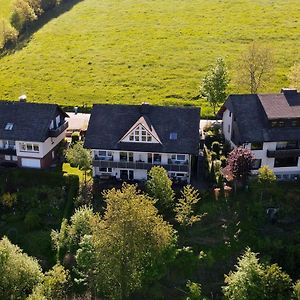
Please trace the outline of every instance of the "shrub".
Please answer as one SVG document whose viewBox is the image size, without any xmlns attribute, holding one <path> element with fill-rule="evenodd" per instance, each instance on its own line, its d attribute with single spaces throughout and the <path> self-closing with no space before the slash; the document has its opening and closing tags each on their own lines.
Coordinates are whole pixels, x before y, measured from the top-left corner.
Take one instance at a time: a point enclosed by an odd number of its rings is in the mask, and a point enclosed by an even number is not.
<svg viewBox="0 0 300 300">
<path fill-rule="evenodd" d="M 80 139 L 80 133 L 78 132 L 73 132 L 71 136 L 71 140 L 73 140 L 70 142 L 74 143 L 78 142 Z"/>
<path fill-rule="evenodd" d="M 221 146 L 219 142 L 218 141 L 214 141 L 211 146 L 211 150 L 216 153 L 219 154 L 221 149 Z"/>
<path fill-rule="evenodd" d="M 2 204 L 5 206 L 10 208 L 16 203 L 17 199 L 17 195 L 14 193 L 6 193 L 2 195 L 1 200 Z"/>
<path fill-rule="evenodd" d="M 1 20 L 0 23 L 0 49 L 7 47 L 11 47 L 14 46 L 17 40 L 18 34 L 17 30 L 13 27 L 7 22 L 5 20 Z"/>
</svg>

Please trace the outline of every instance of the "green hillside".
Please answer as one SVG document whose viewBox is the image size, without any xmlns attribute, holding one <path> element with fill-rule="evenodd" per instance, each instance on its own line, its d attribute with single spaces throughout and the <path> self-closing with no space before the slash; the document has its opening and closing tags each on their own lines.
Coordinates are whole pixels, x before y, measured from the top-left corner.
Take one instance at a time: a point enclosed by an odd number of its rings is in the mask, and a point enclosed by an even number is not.
<svg viewBox="0 0 300 300">
<path fill-rule="evenodd" d="M 25 48 L 0 59 L 0 99 L 16 99 L 21 94 L 26 93 L 31 101 L 54 102 L 67 105 L 91 104 L 95 102 L 138 103 L 145 101 L 162 104 L 187 103 L 200 103 L 191 100 L 198 92 L 199 83 L 207 67 L 219 56 L 225 57 L 232 76 L 236 60 L 249 41 L 255 39 L 268 44 L 274 49 L 276 63 L 275 74 L 263 91 L 275 92 L 287 84 L 286 74 L 295 61 L 300 59 L 299 51 L 300 47 L 300 9 L 299 0 L 187 0 L 143 0 L 139 1 L 121 0 L 84 0 L 59 17 L 51 21 L 39 30 Z M 232 84 L 231 91 L 237 92 L 239 89 Z M 205 114 L 209 111 L 204 106 Z"/>
<path fill-rule="evenodd" d="M 3 19 L 9 19 L 9 18 L 11 11 L 11 6 L 12 0 L 0 0 L 0 20 Z"/>
</svg>

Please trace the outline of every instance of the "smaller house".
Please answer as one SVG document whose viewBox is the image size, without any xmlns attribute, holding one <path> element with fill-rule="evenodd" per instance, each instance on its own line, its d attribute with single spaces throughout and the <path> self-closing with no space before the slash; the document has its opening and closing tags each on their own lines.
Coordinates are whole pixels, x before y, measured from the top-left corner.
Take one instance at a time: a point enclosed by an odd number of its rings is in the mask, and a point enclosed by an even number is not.
<svg viewBox="0 0 300 300">
<path fill-rule="evenodd" d="M 226 140 L 230 143 L 233 148 L 241 145 L 252 150 L 255 156 L 253 164 L 253 173 L 256 173 L 260 166 L 265 165 L 269 166 L 274 172 L 278 179 L 285 180 L 300 178 L 300 93 L 295 89 L 282 89 L 281 93 L 275 94 L 256 94 L 230 95 L 219 112 L 223 120 L 223 132 Z"/>
<path fill-rule="evenodd" d="M 146 180 L 148 171 L 154 166 L 158 165 L 164 167 L 171 178 L 189 182 L 191 177 L 191 172 L 192 158 L 199 154 L 199 144 L 200 138 L 199 134 L 200 112 L 200 108 L 190 107 L 160 106 L 153 106 L 148 104 L 136 105 L 117 105 L 97 104 L 93 106 L 84 146 L 92 150 L 93 166 L 93 175 L 103 177 L 109 176 L 125 180 Z"/>
<path fill-rule="evenodd" d="M 55 160 L 57 155 L 56 151 L 60 143 L 65 137 L 66 130 L 68 126 L 68 122 L 64 119 L 69 116 L 57 105 L 53 104 L 47 104 L 27 103 L 24 98 L 22 102 L 12 102 L 0 101 L 0 165 L 15 165 L 20 167 L 37 168 L 46 168 L 51 166 Z"/>
</svg>

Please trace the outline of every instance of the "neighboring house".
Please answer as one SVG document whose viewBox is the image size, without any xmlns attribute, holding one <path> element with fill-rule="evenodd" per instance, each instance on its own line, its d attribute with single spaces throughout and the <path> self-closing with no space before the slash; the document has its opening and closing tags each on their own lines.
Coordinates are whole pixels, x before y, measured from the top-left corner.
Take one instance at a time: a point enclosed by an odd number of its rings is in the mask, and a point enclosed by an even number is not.
<svg viewBox="0 0 300 300">
<path fill-rule="evenodd" d="M 191 107 L 153 106 L 148 104 L 136 105 L 94 105 L 85 139 L 85 147 L 92 150 L 93 166 L 93 176 L 112 176 L 118 179 L 129 180 L 146 180 L 148 171 L 155 165 L 163 166 L 167 170 L 170 177 L 189 182 L 191 174 L 192 157 L 198 155 L 199 151 L 199 133 L 200 109 Z"/>
<path fill-rule="evenodd" d="M 8 102 L 0 101 L 0 164 L 5 165 L 18 165 L 19 167 L 40 168 L 46 168 L 52 165 L 56 157 L 56 150 L 60 142 L 64 139 L 66 129 L 69 123 L 64 120 L 67 116 L 59 106 L 54 104 L 41 104 L 22 102 Z"/>
<path fill-rule="evenodd" d="M 299 178 L 300 174 L 300 95 L 296 89 L 282 89 L 281 93 L 277 94 L 265 94 L 233 95 L 229 96 L 219 113 L 223 116 L 223 132 L 226 140 L 229 141 L 232 147 L 240 146 L 241 145 L 252 150 L 255 156 L 253 164 L 253 174 L 261 165 L 268 165 L 275 173 L 278 179 L 285 180 Z"/>
</svg>

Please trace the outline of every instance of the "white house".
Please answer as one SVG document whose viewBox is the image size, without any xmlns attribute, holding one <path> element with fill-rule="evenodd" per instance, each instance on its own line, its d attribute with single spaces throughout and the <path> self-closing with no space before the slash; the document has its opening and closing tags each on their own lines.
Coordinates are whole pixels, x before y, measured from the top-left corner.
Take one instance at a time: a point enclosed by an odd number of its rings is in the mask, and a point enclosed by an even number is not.
<svg viewBox="0 0 300 300">
<path fill-rule="evenodd" d="M 125 180 L 146 180 L 148 171 L 155 165 L 163 166 L 167 170 L 170 177 L 189 182 L 191 175 L 191 171 L 192 157 L 198 155 L 199 149 L 199 131 L 200 109 L 189 107 L 153 106 L 148 104 L 136 105 L 105 105 L 98 104 L 93 107 L 85 141 L 85 147 L 92 150 L 93 166 L 93 175 L 96 176 L 106 177 L 110 176 Z"/>
<path fill-rule="evenodd" d="M 223 132 L 226 140 L 230 143 L 232 147 L 243 146 L 251 149 L 255 157 L 253 164 L 253 174 L 261 165 L 268 165 L 274 172 L 278 179 L 285 180 L 292 179 L 300 177 L 300 93 L 295 89 L 282 89 L 281 93 L 277 94 L 259 94 L 237 95 L 230 95 L 220 111 L 223 119 Z"/>
<path fill-rule="evenodd" d="M 0 165 L 18 165 L 19 167 L 40 168 L 46 168 L 52 165 L 56 157 L 56 150 L 60 142 L 64 139 L 68 122 L 64 120 L 67 116 L 59 106 L 54 104 L 46 104 L 28 103 L 23 101 L 21 102 L 0 102 Z"/>
</svg>

